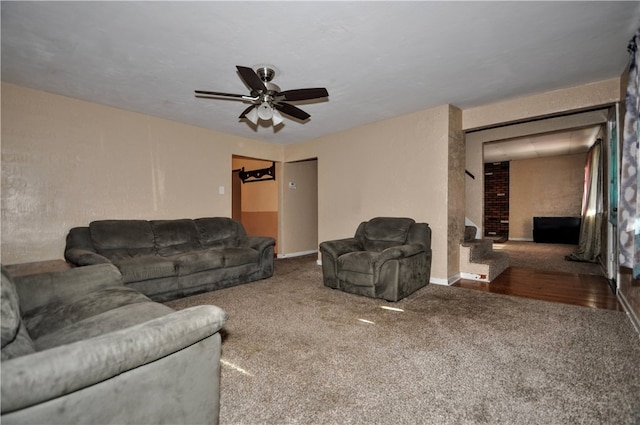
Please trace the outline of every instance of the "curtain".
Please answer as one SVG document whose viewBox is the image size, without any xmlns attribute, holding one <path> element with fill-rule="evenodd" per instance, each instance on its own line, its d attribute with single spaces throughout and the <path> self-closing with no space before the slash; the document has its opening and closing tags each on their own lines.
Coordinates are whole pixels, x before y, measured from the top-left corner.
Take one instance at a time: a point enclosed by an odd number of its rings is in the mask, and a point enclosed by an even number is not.
<svg viewBox="0 0 640 425">
<path fill-rule="evenodd" d="M 639 143 L 639 101 L 640 97 L 639 86 L 638 64 L 640 60 L 640 56 L 637 47 L 640 43 L 640 28 L 629 43 L 629 50 L 630 54 L 628 82 L 626 94 L 626 111 L 624 121 L 624 134 L 623 138 L 619 200 L 619 262 L 620 266 L 631 268 L 635 279 L 640 278 L 640 197 L 636 194 L 640 183 L 640 174 L 638 170 L 640 156 Z"/>
<path fill-rule="evenodd" d="M 602 140 L 598 139 L 589 150 L 585 167 L 585 172 L 584 187 L 582 205 L 582 216 L 579 240 L 577 251 L 564 258 L 573 261 L 598 262 L 600 256 L 602 235 L 603 204 L 602 181 Z"/>
</svg>

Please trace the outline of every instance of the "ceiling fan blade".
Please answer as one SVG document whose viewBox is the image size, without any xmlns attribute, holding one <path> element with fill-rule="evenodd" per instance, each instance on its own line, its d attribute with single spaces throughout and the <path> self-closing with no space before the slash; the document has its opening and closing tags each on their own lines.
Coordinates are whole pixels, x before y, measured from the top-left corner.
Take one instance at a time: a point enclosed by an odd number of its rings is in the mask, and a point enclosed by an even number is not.
<svg viewBox="0 0 640 425">
<path fill-rule="evenodd" d="M 224 97 L 229 97 L 238 98 L 242 99 L 246 97 L 246 95 L 234 94 L 219 92 L 205 91 L 199 90 L 195 90 L 196 96 L 197 97 L 215 96 Z M 199 95 L 207 95 L 205 96 L 197 96 Z"/>
<path fill-rule="evenodd" d="M 249 87 L 253 90 L 265 92 L 268 91 L 263 82 L 258 76 L 252 68 L 240 66 L 236 66 L 236 67 L 242 78 Z"/>
<path fill-rule="evenodd" d="M 240 114 L 239 119 L 245 118 L 246 114 L 253 108 L 255 107 L 255 105 L 251 105 L 243 111 L 241 115 Z"/>
<path fill-rule="evenodd" d="M 284 96 L 283 100 L 290 101 L 308 100 L 313 99 L 328 97 L 329 96 L 328 91 L 324 88 L 308 88 L 304 89 L 300 89 L 288 90 L 278 93 L 277 96 Z"/>
<path fill-rule="evenodd" d="M 309 118 L 311 116 L 302 110 L 292 105 L 285 103 L 274 103 L 275 108 L 281 112 L 303 121 Z"/>
</svg>

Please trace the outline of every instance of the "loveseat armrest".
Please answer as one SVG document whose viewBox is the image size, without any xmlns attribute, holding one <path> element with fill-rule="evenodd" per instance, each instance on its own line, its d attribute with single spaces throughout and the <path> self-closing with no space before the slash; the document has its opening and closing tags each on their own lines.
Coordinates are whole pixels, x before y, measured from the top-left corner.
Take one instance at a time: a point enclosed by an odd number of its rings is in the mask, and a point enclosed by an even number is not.
<svg viewBox="0 0 640 425">
<path fill-rule="evenodd" d="M 1 362 L 2 385 L 1 390 L 1 406 L 3 414 L 54 399 L 101 382 L 127 371 L 152 362 L 183 349 L 208 337 L 219 331 L 227 320 L 227 313 L 218 307 L 210 305 L 202 305 L 175 312 L 132 327 L 74 343 Z"/>
<path fill-rule="evenodd" d="M 319 246 L 321 252 L 327 254 L 336 259 L 342 255 L 351 252 L 359 251 L 363 251 L 364 249 L 361 243 L 357 239 L 353 238 L 346 238 L 344 239 L 334 240 L 322 242 Z"/>
<path fill-rule="evenodd" d="M 95 291 L 109 287 L 122 285 L 122 277 L 118 268 L 112 264 L 101 264 L 91 266 L 67 269 L 68 270 L 15 277 L 13 279 L 20 301 L 20 307 L 23 315 L 27 315 L 30 311 L 51 303 L 61 303 Z"/>
<path fill-rule="evenodd" d="M 246 242 L 245 242 L 247 246 L 258 251 L 259 253 L 263 251 L 271 246 L 275 245 L 275 240 L 273 237 L 261 236 L 247 236 Z"/>
<path fill-rule="evenodd" d="M 112 262 L 105 257 L 93 251 L 87 249 L 79 248 L 68 248 L 65 252 L 64 256 L 67 261 L 77 266 L 84 266 L 100 264 L 108 264 Z"/>
</svg>

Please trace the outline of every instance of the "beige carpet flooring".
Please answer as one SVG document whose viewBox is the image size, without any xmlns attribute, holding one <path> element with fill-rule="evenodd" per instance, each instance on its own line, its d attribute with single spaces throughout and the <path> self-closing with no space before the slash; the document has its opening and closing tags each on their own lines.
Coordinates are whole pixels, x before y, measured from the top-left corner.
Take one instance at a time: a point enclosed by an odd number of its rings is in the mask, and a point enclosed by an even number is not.
<svg viewBox="0 0 640 425">
<path fill-rule="evenodd" d="M 541 243 L 517 241 L 509 241 L 502 243 L 494 242 L 493 247 L 495 251 L 508 253 L 510 257 L 510 267 L 516 267 L 531 268 L 541 270 L 580 274 L 603 275 L 600 265 L 595 263 L 579 262 L 565 260 L 565 256 L 573 253 L 578 249 L 578 245 Z"/>
<path fill-rule="evenodd" d="M 545 302 L 432 284 L 395 304 L 354 295 L 323 287 L 320 268 L 312 257 L 276 260 L 274 278 L 172 301 L 166 304 L 178 308 L 211 303 L 224 308 L 230 316 L 223 333 L 220 424 L 640 424 L 640 338 L 624 313 Z"/>
</svg>

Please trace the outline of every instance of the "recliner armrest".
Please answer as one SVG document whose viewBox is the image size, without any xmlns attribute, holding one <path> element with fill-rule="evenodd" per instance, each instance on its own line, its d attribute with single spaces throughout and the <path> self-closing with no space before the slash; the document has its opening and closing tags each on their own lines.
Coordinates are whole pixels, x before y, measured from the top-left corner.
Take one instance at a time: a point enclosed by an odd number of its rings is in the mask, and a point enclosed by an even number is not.
<svg viewBox="0 0 640 425">
<path fill-rule="evenodd" d="M 357 239 L 353 238 L 346 238 L 342 239 L 322 242 L 319 246 L 321 252 L 326 253 L 335 259 L 344 254 L 351 252 L 360 251 L 365 250 L 361 243 Z"/>
<path fill-rule="evenodd" d="M 185 348 L 218 332 L 227 320 L 227 313 L 218 307 L 210 305 L 201 305 L 182 310 L 135 326 L 96 337 L 4 361 L 0 365 L 2 378 L 1 405 L 3 414 L 50 400 L 95 384 L 140 366 L 154 361 Z"/>
<path fill-rule="evenodd" d="M 376 263 L 380 264 L 392 259 L 397 259 L 404 258 L 419 254 L 425 252 L 425 247 L 421 244 L 409 244 L 405 245 L 400 245 L 388 248 L 382 251 L 376 259 Z"/>
</svg>

